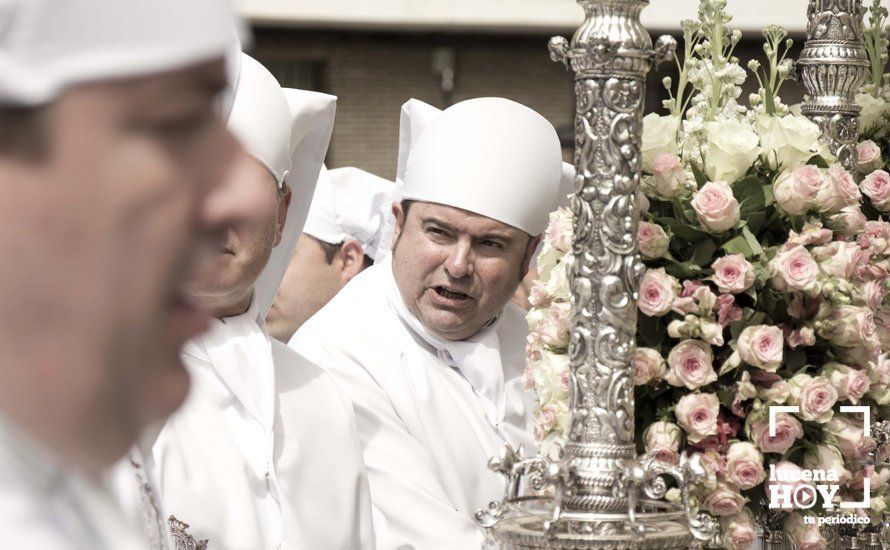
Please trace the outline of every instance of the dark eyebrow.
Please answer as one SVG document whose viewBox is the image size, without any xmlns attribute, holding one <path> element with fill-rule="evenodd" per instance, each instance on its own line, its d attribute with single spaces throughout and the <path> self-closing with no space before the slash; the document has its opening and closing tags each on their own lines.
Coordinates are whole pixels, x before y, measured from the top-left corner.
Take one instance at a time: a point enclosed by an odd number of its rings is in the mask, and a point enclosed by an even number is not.
<svg viewBox="0 0 890 550">
<path fill-rule="evenodd" d="M 433 224 L 443 229 L 448 230 L 452 232 L 458 232 L 457 228 L 450 224 L 439 219 L 432 217 L 425 217 L 421 219 L 421 225 Z"/>
<path fill-rule="evenodd" d="M 513 240 L 509 234 L 495 230 L 493 231 L 488 231 L 472 238 L 477 241 L 490 240 L 497 240 L 502 241 L 506 244 L 511 243 Z M 439 227 L 442 229 L 455 233 L 461 232 L 454 226 L 435 217 L 423 217 L 420 221 L 422 226 L 424 225 L 431 224 Z"/>
</svg>

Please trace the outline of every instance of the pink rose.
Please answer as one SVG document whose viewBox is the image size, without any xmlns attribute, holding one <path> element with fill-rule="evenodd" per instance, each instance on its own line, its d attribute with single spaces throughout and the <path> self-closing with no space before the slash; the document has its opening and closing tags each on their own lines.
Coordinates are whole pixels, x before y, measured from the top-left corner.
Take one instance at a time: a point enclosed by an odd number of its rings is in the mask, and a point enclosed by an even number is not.
<svg viewBox="0 0 890 550">
<path fill-rule="evenodd" d="M 824 433 L 834 436 L 840 450 L 846 458 L 851 459 L 855 461 L 864 460 L 870 452 L 876 449 L 877 444 L 874 438 L 865 436 L 863 424 L 846 416 L 839 416 L 831 419 L 824 427 Z"/>
<path fill-rule="evenodd" d="M 819 273 L 819 267 L 806 248 L 799 245 L 793 245 L 779 251 L 769 264 L 770 271 L 772 275 L 772 284 L 777 290 L 785 292 L 806 291 L 812 290 L 816 284 Z"/>
<path fill-rule="evenodd" d="M 694 193 L 691 204 L 696 214 L 698 222 L 705 230 L 715 233 L 722 233 L 736 225 L 740 218 L 740 210 L 738 200 L 733 196 L 732 189 L 728 183 L 721 181 L 707 183 Z"/>
<path fill-rule="evenodd" d="M 798 512 L 793 512 L 786 517 L 784 524 L 784 530 L 796 549 L 797 550 L 823 550 L 828 547 L 828 541 L 821 535 L 819 527 L 816 523 L 806 523 L 802 515 Z"/>
<path fill-rule="evenodd" d="M 870 381 L 867 372 L 863 370 L 859 370 L 839 363 L 828 363 L 820 370 L 820 376 L 827 378 L 837 392 L 839 401 L 847 399 L 854 404 L 857 404 L 868 391 L 870 387 Z"/>
<path fill-rule="evenodd" d="M 743 510 L 737 514 L 726 516 L 720 518 L 721 531 L 723 535 L 724 546 L 728 550 L 749 550 L 752 546 L 756 537 L 754 522 L 750 513 L 746 510 Z"/>
<path fill-rule="evenodd" d="M 719 516 L 730 516 L 739 513 L 748 499 L 739 494 L 733 487 L 724 482 L 718 482 L 715 489 L 705 498 L 703 505 L 712 515 Z"/>
<path fill-rule="evenodd" d="M 734 322 L 742 319 L 742 310 L 739 306 L 735 305 L 735 297 L 729 294 L 723 294 L 718 297 L 716 302 L 717 314 L 717 321 L 724 328 Z"/>
<path fill-rule="evenodd" d="M 661 226 L 645 221 L 641 221 L 638 228 L 638 236 L 639 250 L 642 256 L 647 259 L 657 259 L 663 257 L 667 251 L 670 241 L 669 237 Z"/>
<path fill-rule="evenodd" d="M 818 445 L 808 449 L 804 454 L 803 464 L 805 468 L 813 470 L 822 470 L 826 472 L 833 472 L 837 475 L 839 484 L 846 484 L 852 480 L 852 474 L 846 469 L 844 459 L 840 451 L 835 447 L 831 445 Z"/>
<path fill-rule="evenodd" d="M 865 223 L 861 231 L 857 236 L 857 242 L 861 248 L 875 254 L 884 254 L 887 250 L 890 243 L 890 224 L 884 221 L 877 220 L 875 221 L 869 221 Z"/>
<path fill-rule="evenodd" d="M 791 391 L 788 401 L 789 405 L 798 405 L 800 409 L 798 416 L 804 420 L 825 423 L 833 417 L 833 407 L 838 398 L 837 391 L 825 377 L 819 376 L 814 377 L 800 372 L 788 380 Z"/>
<path fill-rule="evenodd" d="M 832 240 L 833 232 L 829 229 L 822 227 L 821 223 L 806 222 L 802 230 L 799 234 L 793 230 L 789 231 L 789 238 L 787 242 L 790 244 L 799 244 L 805 246 L 826 244 Z"/>
<path fill-rule="evenodd" d="M 773 186 L 773 191 L 777 204 L 787 213 L 793 215 L 802 215 L 815 206 L 819 190 L 823 187 L 826 177 L 818 167 L 810 165 L 803 165 L 791 170 L 786 170 L 777 178 Z"/>
<path fill-rule="evenodd" d="M 780 327 L 764 325 L 756 325 L 745 328 L 739 336 L 737 350 L 743 361 L 748 364 L 774 373 L 781 365 L 783 358 L 784 339 Z"/>
<path fill-rule="evenodd" d="M 815 331 L 809 327 L 802 327 L 798 329 L 793 329 L 789 326 L 783 326 L 783 332 L 787 345 L 792 349 L 796 349 L 799 347 L 807 347 L 814 346 L 816 343 Z"/>
<path fill-rule="evenodd" d="M 837 306 L 831 311 L 823 333 L 835 346 L 850 347 L 863 346 L 874 348 L 879 344 L 873 311 L 868 308 L 857 306 Z"/>
<path fill-rule="evenodd" d="M 668 422 L 658 421 L 650 425 L 644 433 L 645 448 L 646 452 L 656 452 L 656 459 L 670 463 L 678 463 L 680 442 L 682 438 L 682 431 L 679 426 Z"/>
<path fill-rule="evenodd" d="M 711 383 L 717 380 L 717 375 L 713 368 L 713 353 L 710 345 L 699 340 L 685 340 L 674 347 L 670 352 L 667 359 L 669 370 L 665 379 L 671 385 L 679 387 L 685 387 L 692 390 Z"/>
<path fill-rule="evenodd" d="M 754 444 L 747 442 L 737 442 L 730 445 L 727 451 L 726 479 L 741 489 L 750 489 L 762 483 L 766 477 L 763 465 L 763 457 Z"/>
<path fill-rule="evenodd" d="M 735 254 L 719 258 L 713 262 L 712 267 L 714 274 L 711 280 L 715 283 L 721 292 L 736 294 L 744 291 L 751 287 L 754 283 L 756 276 L 754 269 L 751 263 L 747 261 L 743 255 L 739 254 Z"/>
<path fill-rule="evenodd" d="M 880 168 L 883 164 L 880 148 L 871 140 L 865 140 L 858 144 L 856 148 L 857 154 L 856 169 L 861 174 L 867 174 Z"/>
<path fill-rule="evenodd" d="M 570 336 L 569 329 L 571 310 L 570 304 L 566 302 L 555 302 L 551 304 L 548 314 L 537 326 L 535 330 L 541 337 L 544 343 L 549 346 L 557 348 L 564 348 L 568 346 Z"/>
<path fill-rule="evenodd" d="M 554 248 L 562 252 L 568 252 L 571 247 L 573 238 L 572 213 L 568 208 L 561 207 L 556 211 L 549 214 L 549 224 L 546 231 L 545 240 Z"/>
<path fill-rule="evenodd" d="M 642 313 L 650 317 L 660 317 L 670 312 L 674 301 L 678 296 L 680 285 L 677 279 L 667 274 L 663 268 L 649 269 L 643 277 L 640 285 L 638 307 Z"/>
<path fill-rule="evenodd" d="M 690 393 L 681 397 L 675 408 L 675 415 L 679 424 L 687 434 L 687 439 L 693 443 L 697 443 L 708 436 L 717 434 L 717 418 L 719 411 L 719 400 L 715 394 Z"/>
<path fill-rule="evenodd" d="M 863 254 L 861 249 L 858 244 L 849 242 L 839 241 L 835 241 L 831 243 L 814 248 L 811 253 L 813 259 L 819 264 L 820 268 L 824 273 L 845 279 L 850 278 L 859 264 Z"/>
<path fill-rule="evenodd" d="M 858 205 L 844 206 L 839 213 L 831 214 L 825 221 L 826 225 L 833 230 L 844 235 L 853 235 L 862 230 L 866 223 L 867 219 Z"/>
<path fill-rule="evenodd" d="M 770 435 L 767 418 L 752 421 L 750 416 L 747 430 L 750 440 L 764 453 L 776 453 L 783 454 L 792 447 L 795 441 L 803 436 L 803 429 L 801 423 L 794 417 L 786 413 L 777 413 L 775 419 L 775 436 Z"/>
<path fill-rule="evenodd" d="M 840 164 L 835 164 L 829 168 L 817 195 L 816 200 L 818 210 L 823 213 L 836 213 L 841 211 L 844 207 L 857 205 L 861 199 L 861 194 L 851 174 L 844 169 Z"/>
<path fill-rule="evenodd" d="M 548 293 L 546 282 L 539 280 L 535 280 L 530 290 L 529 297 L 529 302 L 533 307 L 540 308 L 546 306 L 552 298 L 549 292 Z"/>
<path fill-rule="evenodd" d="M 866 307 L 871 310 L 876 310 L 883 302 L 886 295 L 886 290 L 885 279 L 883 279 L 869 281 L 864 283 L 861 283 L 854 287 L 852 298 L 854 305 Z"/>
<path fill-rule="evenodd" d="M 664 359 L 659 352 L 651 348 L 637 347 L 633 358 L 634 374 L 634 385 L 642 385 L 662 379 L 665 375 L 667 371 Z"/>
<path fill-rule="evenodd" d="M 860 186 L 861 191 L 870 199 L 874 207 L 879 210 L 885 212 L 890 210 L 890 174 L 883 170 L 875 170 L 865 177 Z"/>
<path fill-rule="evenodd" d="M 686 175 L 680 159 L 678 156 L 672 153 L 661 153 L 655 157 L 653 167 L 653 175 L 652 182 L 655 192 L 661 197 L 667 199 L 671 199 L 680 195 L 685 188 L 686 182 Z"/>
</svg>

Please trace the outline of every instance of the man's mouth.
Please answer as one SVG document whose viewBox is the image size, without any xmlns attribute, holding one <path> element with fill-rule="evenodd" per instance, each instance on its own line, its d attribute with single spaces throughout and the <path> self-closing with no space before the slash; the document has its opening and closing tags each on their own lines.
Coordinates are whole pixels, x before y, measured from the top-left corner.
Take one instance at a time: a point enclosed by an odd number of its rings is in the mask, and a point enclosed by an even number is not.
<svg viewBox="0 0 890 550">
<path fill-rule="evenodd" d="M 472 298 L 468 294 L 441 286 L 437 286 L 432 288 L 438 295 L 450 300 L 468 300 Z"/>
</svg>

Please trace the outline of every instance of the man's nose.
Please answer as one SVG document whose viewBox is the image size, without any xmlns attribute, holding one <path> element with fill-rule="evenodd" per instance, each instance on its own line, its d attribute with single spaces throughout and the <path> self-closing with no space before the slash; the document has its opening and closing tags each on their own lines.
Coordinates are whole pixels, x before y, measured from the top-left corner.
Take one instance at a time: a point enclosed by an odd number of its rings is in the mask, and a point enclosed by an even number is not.
<svg viewBox="0 0 890 550">
<path fill-rule="evenodd" d="M 473 274 L 473 259 L 472 246 L 469 240 L 461 239 L 450 249 L 445 265 L 445 271 L 451 278 L 460 279 L 469 276 Z"/>
<path fill-rule="evenodd" d="M 265 211 L 265 190 L 241 171 L 246 153 L 233 139 L 231 143 L 233 161 L 226 163 L 226 169 L 218 172 L 215 181 L 209 184 L 209 188 L 201 208 L 201 226 L 205 231 L 218 232 L 247 220 L 255 219 Z"/>
</svg>

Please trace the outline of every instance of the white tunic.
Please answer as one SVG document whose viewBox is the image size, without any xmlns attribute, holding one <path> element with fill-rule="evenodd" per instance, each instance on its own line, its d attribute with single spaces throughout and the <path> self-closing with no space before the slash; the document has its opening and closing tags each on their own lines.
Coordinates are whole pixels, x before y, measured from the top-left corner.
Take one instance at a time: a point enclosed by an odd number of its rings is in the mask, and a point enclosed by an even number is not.
<svg viewBox="0 0 890 550">
<path fill-rule="evenodd" d="M 147 550 L 147 543 L 140 535 L 138 527 L 128 523 L 104 488 L 74 472 L 61 468 L 48 453 L 0 417 L 0 549 L 78 550 Z"/>
<path fill-rule="evenodd" d="M 194 383 L 183 407 L 169 419 L 152 447 L 153 470 L 178 548 L 184 540 L 207 541 L 213 550 L 312 549 L 346 549 L 373 548 L 370 501 L 351 406 L 329 375 L 282 344 L 269 338 L 256 321 L 255 302 L 246 315 L 214 322 L 210 332 L 187 345 L 183 357 Z M 226 343 L 238 338 L 248 340 L 232 348 Z"/>
<path fill-rule="evenodd" d="M 474 389 L 462 373 L 439 358 L 443 355 L 406 325 L 390 302 L 387 290 L 393 283 L 390 262 L 382 262 L 362 272 L 297 332 L 289 345 L 333 375 L 353 400 L 375 511 L 382 515 L 386 525 L 376 525 L 378 549 L 480 549 L 483 535 L 473 520 L 475 512 L 503 495 L 504 479 L 487 469 L 488 459 L 499 454 L 506 441 L 533 449 L 530 427 L 532 399 L 523 389 L 524 352 L 527 327 L 522 310 L 510 304 L 502 311 L 496 327 L 504 387 L 502 402 L 492 407 L 479 387 Z"/>
</svg>

